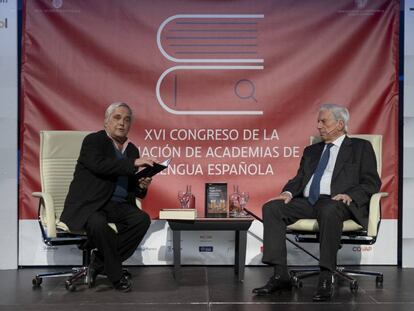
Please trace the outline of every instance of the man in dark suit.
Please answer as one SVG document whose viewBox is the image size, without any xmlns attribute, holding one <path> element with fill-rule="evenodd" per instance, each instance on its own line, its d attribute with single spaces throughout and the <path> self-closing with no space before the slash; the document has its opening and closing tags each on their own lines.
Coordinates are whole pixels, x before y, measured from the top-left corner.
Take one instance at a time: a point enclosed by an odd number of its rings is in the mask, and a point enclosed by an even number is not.
<svg viewBox="0 0 414 311">
<path fill-rule="evenodd" d="M 88 241 L 97 251 L 93 254 L 89 270 L 90 286 L 93 286 L 98 273 L 105 273 L 116 289 L 125 292 L 130 291 L 131 283 L 128 277 L 122 272 L 122 262 L 132 255 L 143 238 L 150 225 L 150 218 L 146 213 L 138 208 L 135 201 L 135 197 L 144 198 L 152 178 L 136 179 L 134 174 L 139 167 L 152 166 L 154 161 L 149 158 L 140 158 L 138 148 L 127 139 L 132 120 L 132 111 L 126 103 L 113 103 L 106 109 L 104 123 L 104 130 L 87 135 L 83 141 L 80 153 L 61 217 L 61 221 L 65 223 L 71 231 L 87 230 Z M 115 223 L 118 232 L 115 232 L 107 223 Z"/>
<path fill-rule="evenodd" d="M 286 227 L 300 219 L 317 219 L 320 231 L 320 267 L 321 271 L 317 288 L 313 297 L 313 301 L 324 301 L 330 299 L 332 292 L 333 272 L 336 266 L 337 253 L 339 248 L 343 221 L 353 219 L 365 228 L 367 227 L 369 198 L 380 189 L 381 183 L 377 170 L 376 158 L 372 146 L 367 140 L 347 137 L 349 114 L 347 108 L 331 104 L 325 104 L 320 107 L 317 126 L 322 142 L 306 147 L 301 160 L 297 175 L 285 185 L 281 194 L 265 203 L 263 207 L 264 241 L 264 248 L 262 262 L 274 266 L 274 274 L 265 286 L 253 289 L 253 294 L 264 295 L 283 290 L 290 290 L 292 286 L 287 267 L 287 254 L 285 238 L 286 232 Z"/>
</svg>

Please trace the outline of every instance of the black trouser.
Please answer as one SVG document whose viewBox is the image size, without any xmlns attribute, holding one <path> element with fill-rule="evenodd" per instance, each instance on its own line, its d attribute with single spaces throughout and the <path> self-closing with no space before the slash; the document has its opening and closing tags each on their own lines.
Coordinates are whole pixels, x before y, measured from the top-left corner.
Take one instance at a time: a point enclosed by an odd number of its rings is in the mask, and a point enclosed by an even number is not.
<svg viewBox="0 0 414 311">
<path fill-rule="evenodd" d="M 103 261 L 103 265 L 104 271 L 111 282 L 115 282 L 119 281 L 122 275 L 122 262 L 129 258 L 134 252 L 143 238 L 149 227 L 151 222 L 149 217 L 146 213 L 135 206 L 127 203 L 122 203 L 111 201 L 101 209 L 92 214 L 87 220 L 86 227 L 88 238 L 94 247 L 98 249 L 97 257 Z M 115 223 L 118 233 L 108 226 L 108 223 Z"/>
<path fill-rule="evenodd" d="M 300 219 L 316 219 L 319 225 L 320 253 L 320 266 L 329 270 L 334 271 L 336 266 L 337 253 L 340 245 L 340 240 L 344 221 L 352 218 L 352 215 L 347 205 L 340 201 L 336 201 L 326 197 L 318 200 L 314 206 L 309 203 L 306 198 L 294 198 L 287 205 L 281 200 L 269 201 L 263 205 L 263 215 L 264 235 L 263 240 L 264 246 L 262 262 L 273 265 L 287 265 L 286 234 L 286 227 Z"/>
</svg>

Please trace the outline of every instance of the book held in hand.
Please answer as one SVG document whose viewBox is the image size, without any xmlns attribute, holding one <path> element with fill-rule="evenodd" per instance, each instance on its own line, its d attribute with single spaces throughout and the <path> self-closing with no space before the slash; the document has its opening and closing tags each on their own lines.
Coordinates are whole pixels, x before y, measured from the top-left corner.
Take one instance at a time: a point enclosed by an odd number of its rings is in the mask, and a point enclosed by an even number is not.
<svg viewBox="0 0 414 311">
<path fill-rule="evenodd" d="M 152 167 L 151 166 L 145 167 L 146 168 L 140 170 L 135 173 L 136 178 L 138 179 L 147 177 L 151 177 L 157 174 L 168 167 L 169 163 L 171 162 L 171 158 L 168 159 L 160 163 L 154 163 Z"/>
<path fill-rule="evenodd" d="M 176 209 L 161 209 L 159 213 L 159 219 L 163 219 L 168 220 L 172 219 L 177 220 L 195 220 L 197 216 L 197 210 L 195 209 L 186 209 L 178 208 Z"/>
</svg>

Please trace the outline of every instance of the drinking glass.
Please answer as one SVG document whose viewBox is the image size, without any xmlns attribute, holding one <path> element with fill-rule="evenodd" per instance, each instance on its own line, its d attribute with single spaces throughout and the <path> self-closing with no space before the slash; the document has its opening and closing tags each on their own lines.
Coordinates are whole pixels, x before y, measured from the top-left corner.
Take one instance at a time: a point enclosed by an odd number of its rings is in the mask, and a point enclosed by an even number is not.
<svg viewBox="0 0 414 311">
<path fill-rule="evenodd" d="M 232 217 L 236 217 L 238 216 L 239 208 L 240 208 L 239 203 L 239 195 L 240 197 L 239 189 L 237 185 L 234 185 L 233 188 L 233 193 L 230 195 L 229 200 L 229 216 Z"/>
<path fill-rule="evenodd" d="M 179 191 L 178 194 L 178 198 L 181 208 L 189 208 L 189 204 L 191 195 L 191 193 L 187 191 Z"/>
<path fill-rule="evenodd" d="M 247 214 L 244 210 L 246 206 L 248 201 L 249 201 L 249 193 L 247 192 L 243 192 L 239 193 L 239 203 L 238 216 L 247 216 Z"/>
</svg>

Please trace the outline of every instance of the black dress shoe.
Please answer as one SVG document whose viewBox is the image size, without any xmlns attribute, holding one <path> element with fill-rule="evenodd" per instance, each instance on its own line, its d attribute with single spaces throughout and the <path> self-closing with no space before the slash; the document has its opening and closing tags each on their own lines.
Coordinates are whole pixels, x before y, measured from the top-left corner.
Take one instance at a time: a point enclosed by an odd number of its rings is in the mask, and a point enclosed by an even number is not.
<svg viewBox="0 0 414 311">
<path fill-rule="evenodd" d="M 292 284 L 290 279 L 283 279 L 278 275 L 274 276 L 272 276 L 267 283 L 267 284 L 262 287 L 256 288 L 251 292 L 257 295 L 268 295 L 274 292 L 279 291 L 288 291 L 292 289 Z"/>
<path fill-rule="evenodd" d="M 321 277 L 319 280 L 318 286 L 316 291 L 313 297 L 313 301 L 319 302 L 326 301 L 330 300 L 332 296 L 333 292 L 333 280 L 332 276 L 328 277 Z"/>
<path fill-rule="evenodd" d="M 119 291 L 123 292 L 127 292 L 131 291 L 131 289 L 132 285 L 130 280 L 124 276 L 122 276 L 120 280 L 118 282 L 114 282 L 114 288 Z"/>
</svg>

